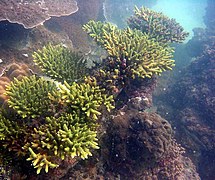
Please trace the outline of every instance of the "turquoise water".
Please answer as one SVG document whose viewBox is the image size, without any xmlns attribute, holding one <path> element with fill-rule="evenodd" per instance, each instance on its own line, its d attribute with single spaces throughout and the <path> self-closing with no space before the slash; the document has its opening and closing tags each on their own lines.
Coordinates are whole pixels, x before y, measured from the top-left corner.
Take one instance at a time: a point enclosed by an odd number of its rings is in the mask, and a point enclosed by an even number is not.
<svg viewBox="0 0 215 180">
<path fill-rule="evenodd" d="M 106 0 L 104 4 L 105 4 L 105 12 L 106 20 L 113 23 L 118 25 L 121 28 L 126 26 L 126 19 L 133 13 L 133 9 L 135 5 L 139 7 L 144 6 L 148 7 L 156 11 L 164 13 L 168 17 L 176 19 L 176 21 L 182 25 L 186 31 L 190 33 L 190 36 L 185 40 L 187 41 L 192 38 L 193 34 L 192 28 L 193 29 L 198 27 L 202 28 L 205 28 L 205 25 L 203 21 L 203 18 L 205 14 L 205 9 L 207 4 L 207 0 L 183 0 L 179 1 L 171 0 L 159 0 L 156 2 L 155 0 L 151 1 L 147 0 L 138 0 L 140 1 L 134 0 L 128 1 L 128 0 L 123 3 L 119 1 L 110 0 Z"/>
<path fill-rule="evenodd" d="M 191 1 L 185 0 L 176 1 L 174 0 L 160 0 L 156 3 L 157 4 L 150 9 L 154 9 L 153 10 L 162 12 L 169 17 L 177 19 L 175 20 L 182 25 L 186 31 L 188 31 L 190 34 L 189 38 L 187 38 L 187 40 L 191 38 L 193 35 L 192 29 L 197 27 L 201 27 L 204 28 L 205 26 L 204 21 L 203 23 L 203 18 L 205 14 L 205 9 L 207 4 L 207 0 L 189 0 Z"/>
</svg>

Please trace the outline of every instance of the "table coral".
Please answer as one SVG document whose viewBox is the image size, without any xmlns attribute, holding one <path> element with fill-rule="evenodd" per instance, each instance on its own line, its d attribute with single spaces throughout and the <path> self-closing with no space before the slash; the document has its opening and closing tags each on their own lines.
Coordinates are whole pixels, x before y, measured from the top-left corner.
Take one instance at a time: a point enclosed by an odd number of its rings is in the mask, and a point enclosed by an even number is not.
<svg viewBox="0 0 215 180">
<path fill-rule="evenodd" d="M 78 11 L 77 2 L 74 0 L 61 0 L 60 2 L 57 0 L 45 0 L 41 1 L 37 0 L 29 0 L 31 1 L 23 0 L 1 0 L 0 3 L 0 10 L 1 8 L 0 17 L 0 21 L 7 20 L 12 23 L 15 23 L 22 24 L 26 29 L 35 27 L 41 24 L 52 17 L 53 16 L 57 16 L 57 17 L 70 15 Z"/>
</svg>

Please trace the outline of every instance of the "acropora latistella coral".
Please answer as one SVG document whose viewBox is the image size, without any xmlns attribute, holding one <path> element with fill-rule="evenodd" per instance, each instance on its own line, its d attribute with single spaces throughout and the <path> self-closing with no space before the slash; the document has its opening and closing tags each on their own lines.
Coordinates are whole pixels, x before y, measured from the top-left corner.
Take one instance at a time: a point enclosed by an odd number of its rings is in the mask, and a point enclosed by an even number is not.
<svg viewBox="0 0 215 180">
<path fill-rule="evenodd" d="M 86 62 L 84 59 L 83 55 L 79 54 L 76 52 L 71 51 L 67 48 L 66 48 L 62 45 L 58 45 L 54 46 L 50 44 L 46 45 L 48 46 L 43 47 L 43 49 L 33 53 L 33 56 L 35 64 L 39 66 L 42 71 L 43 72 L 48 76 L 58 81 L 62 82 L 66 80 L 68 82 L 72 82 L 78 79 L 83 78 L 86 73 L 87 73 Z"/>
<path fill-rule="evenodd" d="M 116 87 L 120 89 L 129 83 L 129 79 L 142 78 L 150 78 L 154 75 L 161 75 L 162 71 L 171 70 L 174 65 L 173 55 L 174 49 L 168 44 L 174 42 L 182 42 L 188 35 L 178 23 L 176 23 L 174 19 L 170 19 L 161 13 L 157 13 L 144 7 L 139 10 L 137 7 L 135 10 L 135 15 L 128 19 L 128 23 L 129 27 L 124 29 L 120 29 L 110 23 L 97 22 L 93 21 L 89 21 L 83 28 L 96 43 L 107 51 L 108 57 L 104 59 L 103 68 L 101 64 L 99 70 L 95 73 L 96 75 L 104 85 L 112 89 Z"/>
<path fill-rule="evenodd" d="M 50 43 L 42 49 L 33 53 L 33 57 L 35 64 L 39 66 L 43 72 L 47 77 L 36 75 L 27 76 L 20 79 L 14 79 L 11 83 L 7 85 L 5 95 L 9 96 L 7 102 L 12 111 L 12 115 L 8 116 L 7 112 L 0 114 L 0 145 L 12 152 L 18 152 L 18 155 L 32 162 L 32 163 L 38 174 L 44 169 L 46 173 L 51 168 L 59 167 L 61 160 L 68 158 L 85 159 L 92 155 L 92 149 L 99 149 L 97 134 L 99 123 L 99 118 L 106 109 L 109 113 L 114 107 L 114 95 L 111 90 L 115 88 L 121 89 L 129 85 L 129 82 L 138 78 L 151 78 L 155 75 L 159 75 L 164 71 L 171 70 L 174 65 L 173 55 L 174 49 L 169 46 L 168 42 L 179 42 L 187 35 L 183 33 L 179 26 L 175 26 L 175 30 L 179 30 L 179 36 L 176 37 L 171 34 L 175 31 L 169 31 L 168 19 L 161 15 L 152 14 L 150 22 L 147 27 L 154 28 L 152 32 L 147 28 L 143 31 L 144 26 L 141 23 L 136 30 L 130 23 L 130 28 L 120 29 L 110 23 L 106 23 L 91 21 L 82 28 L 94 39 L 97 44 L 106 50 L 108 55 L 101 64 L 97 64 L 92 71 L 91 75 L 86 67 L 86 62 L 84 56 L 72 51 L 61 45 L 54 46 Z M 148 16 L 143 15 L 143 10 L 136 10 L 137 15 L 131 23 L 137 23 L 136 19 L 144 18 L 140 23 Z M 161 30 L 167 33 L 163 36 L 160 36 Z M 165 22 L 160 30 L 160 25 L 157 24 Z M 159 34 L 156 37 L 154 33 Z M 148 10 L 146 12 L 152 12 Z"/>
<path fill-rule="evenodd" d="M 7 113 L 2 113 L 0 117 L 0 140 L 1 145 L 11 151 L 16 152 L 23 157 L 28 156 L 27 160 L 32 162 L 39 174 L 43 168 L 47 173 L 49 168 L 54 168 L 59 166 L 59 159 L 64 160 L 65 157 L 74 158 L 78 157 L 85 159 L 92 155 L 92 149 L 98 149 L 97 129 L 98 125 L 97 120 L 101 113 L 105 108 L 109 111 L 114 108 L 113 101 L 113 97 L 106 94 L 98 85 L 94 77 L 83 77 L 80 79 L 86 79 L 82 82 L 67 82 L 61 83 L 52 79 L 32 75 L 24 77 L 19 80 L 15 78 L 10 84 L 6 86 L 6 95 L 9 97 L 7 102 L 14 115 L 7 117 Z M 37 58 L 46 57 L 46 59 L 53 59 L 53 61 L 48 62 L 56 68 L 61 64 L 55 65 L 54 58 L 61 58 L 64 62 L 74 56 L 69 56 L 69 50 L 64 49 L 60 46 L 53 46 L 49 44 L 40 51 L 40 56 L 37 52 Z M 72 74 L 76 77 L 74 71 L 60 76 L 60 71 L 54 75 L 55 79 L 60 79 L 64 76 L 67 81 L 73 79 Z M 69 64 L 72 68 L 76 68 L 71 64 L 67 63 L 68 67 L 64 66 L 65 70 L 69 69 Z M 44 69 L 47 74 L 53 75 L 48 69 Z M 54 50 L 47 55 L 47 48 Z M 61 54 L 55 57 L 53 54 Z"/>
<path fill-rule="evenodd" d="M 164 43 L 183 42 L 188 35 L 188 33 L 184 31 L 183 27 L 178 23 L 177 23 L 175 19 L 171 19 L 166 16 L 162 13 L 159 13 L 149 9 L 145 7 L 143 7 L 139 9 L 135 6 L 135 11 L 133 16 L 132 16 L 128 19 L 128 23 L 129 27 L 133 29 L 137 29 L 144 33 L 148 34 L 150 37 L 155 38 L 159 41 Z"/>
<path fill-rule="evenodd" d="M 171 70 L 174 65 L 173 55 L 174 49 L 166 44 L 164 44 L 159 42 L 155 39 L 150 37 L 149 35 L 138 30 L 133 30 L 129 28 L 122 30 L 119 29 L 115 26 L 109 23 L 105 23 L 99 22 L 91 21 L 82 27 L 96 42 L 99 45 L 107 51 L 108 57 L 103 60 L 103 65 L 98 65 L 100 66 L 99 70 L 94 73 L 98 80 L 102 84 L 106 87 L 113 90 L 116 86 L 119 90 L 120 89 L 129 84 L 130 79 L 143 78 L 150 78 L 154 75 L 161 75 L 162 71 Z"/>
<path fill-rule="evenodd" d="M 50 103 L 50 101 L 48 97 L 48 93 L 52 91 L 56 88 L 53 82 L 47 81 L 43 79 L 45 78 L 38 78 L 35 76 L 28 76 L 30 77 L 25 77 L 21 80 L 17 80 L 15 77 L 14 81 L 6 88 L 6 93 L 9 97 L 8 103 L 10 108 L 11 107 L 16 110 L 16 112 L 24 118 L 29 117 L 33 118 L 38 117 L 47 113 L 49 109 Z"/>
</svg>

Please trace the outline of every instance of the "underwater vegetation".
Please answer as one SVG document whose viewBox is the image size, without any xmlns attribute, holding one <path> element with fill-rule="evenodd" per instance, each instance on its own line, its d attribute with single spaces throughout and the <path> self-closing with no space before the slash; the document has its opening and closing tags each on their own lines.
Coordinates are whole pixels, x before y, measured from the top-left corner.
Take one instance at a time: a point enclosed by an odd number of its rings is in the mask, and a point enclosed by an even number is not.
<svg viewBox="0 0 215 180">
<path fill-rule="evenodd" d="M 77 160 L 86 159 L 93 154 L 93 149 L 99 149 L 98 131 L 100 127 L 100 119 L 104 113 L 110 113 L 118 99 L 114 97 L 124 88 L 128 88 L 133 81 L 140 79 L 151 79 L 156 75 L 161 75 L 162 71 L 171 70 L 174 65 L 173 55 L 174 51 L 170 43 L 175 42 L 181 42 L 187 35 L 179 24 L 174 27 L 176 31 L 169 31 L 172 20 L 162 15 L 157 16 L 154 11 L 153 22 L 148 24 L 149 28 L 154 28 L 154 32 L 148 31 L 143 22 L 146 15 L 151 15 L 153 12 L 143 8 L 138 13 L 138 19 L 142 19 L 137 27 L 131 26 L 132 22 L 137 24 L 135 15 L 130 18 L 129 28 L 120 29 L 109 23 L 90 21 L 82 27 L 92 39 L 107 52 L 108 56 L 100 63 L 95 62 L 95 66 L 88 70 L 83 55 L 78 54 L 60 45 L 47 44 L 44 48 L 33 53 L 34 62 L 46 76 L 41 75 L 30 75 L 19 78 L 15 77 L 11 83 L 6 85 L 5 92 L 7 99 L 8 108 L 1 111 L 0 118 L 0 144 L 5 150 L 13 153 L 16 158 L 26 159 L 32 163 L 33 167 L 37 169 L 37 175 L 43 170 L 47 173 L 50 168 L 55 168 L 59 167 L 62 161 L 68 158 Z M 159 32 L 165 28 L 166 35 L 160 36 Z"/>
</svg>

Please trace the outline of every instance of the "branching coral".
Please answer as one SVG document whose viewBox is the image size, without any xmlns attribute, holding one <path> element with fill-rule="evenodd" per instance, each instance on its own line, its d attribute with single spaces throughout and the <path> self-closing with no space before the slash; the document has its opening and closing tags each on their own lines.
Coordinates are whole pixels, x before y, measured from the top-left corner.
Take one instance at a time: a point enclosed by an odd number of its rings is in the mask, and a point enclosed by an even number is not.
<svg viewBox="0 0 215 180">
<path fill-rule="evenodd" d="M 91 117 L 94 121 L 98 119 L 98 115 L 102 115 L 100 111 L 102 106 L 104 105 L 107 109 L 109 111 L 114 108 L 113 103 L 113 96 L 107 96 L 104 91 L 106 90 L 100 88 L 97 84 L 95 78 L 91 78 L 89 77 L 85 79 L 86 83 L 83 83 L 79 84 L 75 82 L 74 81 L 72 85 L 70 85 L 65 81 L 63 85 L 59 84 L 59 89 L 54 91 L 54 92 L 49 94 L 50 98 L 51 99 L 60 103 L 67 107 L 69 112 L 73 112 L 74 111 L 79 114 L 82 115 L 86 116 L 87 118 Z"/>
<path fill-rule="evenodd" d="M 129 27 L 133 29 L 137 29 L 148 34 L 150 37 L 155 38 L 159 41 L 164 43 L 183 42 L 188 35 L 188 33 L 184 31 L 183 27 L 179 26 L 181 25 L 174 20 L 176 19 L 171 19 L 161 13 L 158 13 L 151 10 L 145 7 L 138 9 L 136 6 L 135 11 L 133 16 L 132 16 L 128 19 L 128 23 Z"/>
<path fill-rule="evenodd" d="M 15 135 L 15 137 L 17 133 L 18 135 L 18 127 L 17 123 L 14 123 L 10 121 L 1 114 L 0 115 L 0 140 L 4 140 L 8 137 L 12 135 Z"/>
<path fill-rule="evenodd" d="M 63 45 L 58 45 L 54 46 L 50 44 L 46 45 L 48 46 L 43 47 L 43 49 L 38 51 L 33 54 L 34 61 L 41 69 L 44 72 L 49 76 L 54 79 L 61 82 L 65 80 L 68 82 L 72 82 L 78 79 L 79 79 L 85 75 L 87 70 L 86 66 L 86 62 L 83 57 L 83 55 L 81 55 L 75 52 L 70 51 L 69 49 L 62 46 Z"/>
<path fill-rule="evenodd" d="M 16 153 L 17 156 L 21 156 L 25 155 L 25 151 L 22 149 L 22 145 L 24 145 L 28 136 L 28 131 L 27 127 L 25 123 L 21 121 L 20 122 L 12 121 L 7 117 L 3 116 L 4 112 L 1 111 L 0 118 L 0 143 L 1 147 L 6 149 L 9 151 L 17 152 Z M 11 119 L 12 117 L 15 121 L 15 119 L 12 115 Z"/>
<path fill-rule="evenodd" d="M 55 84 L 53 82 L 47 81 L 42 78 L 38 78 L 35 76 L 31 76 L 29 77 L 25 77 L 21 80 L 14 79 L 14 80 L 6 89 L 6 93 L 9 97 L 8 102 L 9 106 L 13 108 L 19 114 L 24 118 L 29 117 L 34 118 L 43 115 L 47 114 L 50 105 L 50 101 L 48 97 L 48 93 L 52 91 L 56 88 Z"/>
<path fill-rule="evenodd" d="M 51 157 L 47 157 L 46 154 L 39 154 L 41 153 L 36 154 L 29 146 L 30 157 L 26 160 L 34 162 L 33 163 L 33 165 L 36 169 L 37 167 L 37 174 L 39 174 L 40 173 L 42 168 L 45 168 L 45 172 L 48 172 L 49 168 L 54 168 L 58 166 L 58 165 L 53 163 L 48 160 L 48 158 L 49 158 Z"/>
<path fill-rule="evenodd" d="M 79 157 L 85 159 L 92 155 L 91 149 L 99 149 L 97 135 L 98 124 L 96 121 L 101 113 L 103 105 L 109 112 L 113 107 L 113 96 L 107 96 L 104 91 L 105 90 L 97 86 L 96 79 L 92 77 L 86 78 L 84 83 L 79 83 L 73 82 L 70 86 L 65 80 L 64 84 L 51 82 L 39 77 L 34 76 L 24 77 L 20 80 L 15 79 L 11 84 L 7 86 L 6 93 L 9 98 L 8 103 L 20 117 L 6 119 L 1 113 L 0 120 L 0 143 L 10 151 L 17 152 L 17 155 L 25 156 L 29 156 L 28 160 L 32 162 L 38 173 L 40 173 L 43 168 L 47 173 L 50 168 L 58 167 L 61 161 L 59 160 L 64 160 L 66 157 L 73 158 Z M 17 138 L 23 139 L 21 144 Z M 20 138 L 20 134 L 24 137 Z M 58 108 L 59 112 L 55 110 Z"/>
<path fill-rule="evenodd" d="M 122 88 L 126 85 L 132 85 L 131 81 L 136 78 L 140 79 L 151 78 L 155 75 L 160 75 L 163 71 L 170 70 L 174 66 L 173 53 L 173 49 L 161 38 L 153 36 L 153 32 L 141 32 L 140 30 L 128 28 L 121 30 L 109 23 L 104 23 L 91 21 L 84 26 L 84 30 L 96 41 L 96 43 L 107 51 L 108 55 L 101 64 L 95 66 L 96 71 L 92 71 L 92 76 L 85 77 L 86 70 L 86 63 L 81 55 L 75 53 L 60 45 L 54 46 L 49 44 L 42 49 L 33 54 L 34 61 L 51 80 L 36 76 L 22 77 L 20 80 L 16 79 L 7 86 L 5 95 L 8 95 L 8 105 L 13 108 L 16 119 L 0 116 L 0 143 L 4 145 L 5 150 L 11 145 L 10 151 L 16 151 L 16 144 L 23 152 L 21 155 L 31 161 L 38 174 L 44 169 L 46 173 L 51 168 L 57 168 L 65 159 L 69 158 L 74 160 L 85 159 L 92 155 L 92 149 L 99 149 L 97 135 L 99 124 L 98 118 L 106 109 L 109 113 L 114 107 L 114 101 L 113 96 L 106 86 Z M 135 119 L 129 128 L 136 132 L 135 137 L 128 137 L 126 143 L 132 146 L 133 139 L 138 137 L 137 142 L 143 138 L 145 145 L 144 150 L 148 149 L 149 155 L 145 157 L 157 159 L 162 156 L 165 150 L 169 148 L 169 141 L 171 130 L 169 126 L 162 122 L 162 128 L 164 133 L 158 134 L 158 127 L 155 122 L 148 121 L 148 116 L 142 123 L 141 129 L 145 131 L 148 126 L 151 133 L 138 133 L 142 116 L 136 121 Z M 20 134 L 23 135 L 23 142 L 19 144 L 19 140 Z M 148 137 L 153 134 L 156 138 Z M 144 160 L 144 155 L 140 157 Z M 174 37 L 171 41 L 175 41 Z"/>
<path fill-rule="evenodd" d="M 67 155 L 72 158 L 79 157 L 85 160 L 88 156 L 92 156 L 91 149 L 98 149 L 98 142 L 97 144 L 98 139 L 96 138 L 97 134 L 96 130 L 91 130 L 90 123 L 87 123 L 84 118 L 74 114 L 69 114 L 67 113 L 62 115 L 58 118 L 52 117 L 48 117 L 45 119 L 46 123 L 38 128 L 33 129 L 35 131 L 32 135 L 32 140 L 31 144 L 27 144 L 24 148 L 28 148 L 31 154 L 30 158 L 27 160 L 32 160 L 34 165 L 37 170 L 38 174 L 42 168 L 45 168 L 46 172 L 48 171 L 48 167 L 52 168 L 58 166 L 55 159 L 53 159 L 54 156 L 58 157 L 64 160 Z"/>
<path fill-rule="evenodd" d="M 109 56 L 118 58 L 119 59 L 125 59 L 129 61 L 136 61 L 132 63 L 140 61 L 146 61 L 142 63 L 148 65 L 153 62 L 156 64 L 153 66 L 158 66 L 163 63 L 165 65 L 167 59 L 172 58 L 172 52 L 173 52 L 172 48 L 168 48 L 162 45 L 158 42 L 150 38 L 148 35 L 144 34 L 138 30 L 132 30 L 129 28 L 122 30 L 119 29 L 115 26 L 108 23 L 103 24 L 100 22 L 91 21 L 83 27 L 86 32 L 100 45 L 108 51 Z M 170 63 L 173 63 L 171 60 Z M 165 67 L 162 68 L 165 69 Z"/>
<path fill-rule="evenodd" d="M 99 75 L 108 81 L 119 81 L 114 84 L 125 84 L 127 79 L 133 79 L 137 77 L 145 78 L 146 77 L 151 78 L 155 74 L 160 75 L 164 71 L 171 70 L 174 65 L 174 60 L 172 60 L 173 54 L 173 49 L 165 44 L 161 43 L 150 37 L 151 36 L 138 30 L 132 30 L 129 28 L 122 30 L 119 29 L 115 26 L 108 23 L 104 23 L 91 21 L 83 27 L 86 32 L 96 41 L 98 45 L 102 46 L 108 53 L 109 57 L 105 59 L 105 65 L 103 70 L 100 70 Z"/>
<path fill-rule="evenodd" d="M 71 114 L 65 113 L 66 114 L 61 114 L 58 118 L 54 117 L 46 117 L 44 124 L 37 128 L 34 128 L 34 131 L 31 136 L 31 142 L 27 143 L 24 148 L 30 152 L 30 157 L 26 160 L 31 160 L 35 168 L 37 168 L 37 173 L 41 173 L 40 172 L 43 167 L 47 173 L 49 168 L 53 168 L 58 166 L 58 163 L 54 157 L 57 157 L 63 160 L 67 157 L 75 158 L 76 157 L 80 157 L 85 160 L 88 156 L 92 156 L 91 149 L 98 149 L 99 147 L 97 141 L 98 141 L 97 136 L 97 132 L 94 128 L 95 124 L 93 124 L 84 117 L 76 114 L 75 113 Z"/>
</svg>

